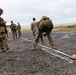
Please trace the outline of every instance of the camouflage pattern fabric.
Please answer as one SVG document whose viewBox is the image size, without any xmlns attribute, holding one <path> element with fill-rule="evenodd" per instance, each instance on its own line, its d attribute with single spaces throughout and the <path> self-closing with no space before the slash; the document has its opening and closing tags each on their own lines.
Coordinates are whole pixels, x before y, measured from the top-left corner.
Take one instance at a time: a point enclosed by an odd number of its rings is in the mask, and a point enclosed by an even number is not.
<svg viewBox="0 0 76 75">
<path fill-rule="evenodd" d="M 31 23 L 31 28 L 34 38 L 37 33 L 37 30 L 36 23 L 35 21 Z"/>
<path fill-rule="evenodd" d="M 18 38 L 22 36 L 21 31 L 21 26 L 18 22 L 18 24 L 17 28 Z"/>
<path fill-rule="evenodd" d="M 12 23 L 11 26 L 10 26 L 13 37 L 13 40 L 17 38 L 17 28 L 16 24 Z"/>
<path fill-rule="evenodd" d="M 31 29 L 33 33 L 34 39 L 36 38 L 39 32 L 39 31 L 36 24 L 38 23 L 34 21 L 31 23 Z M 40 35 L 40 39 L 42 44 L 44 44 L 42 35 Z M 39 39 L 39 38 L 38 37 L 38 39 Z"/>
<path fill-rule="evenodd" d="M 53 27 L 52 19 L 51 21 L 48 17 L 44 16 L 43 16 L 39 22 L 39 24 L 37 26 L 39 30 L 39 31 L 48 33 L 52 31 Z"/>
<path fill-rule="evenodd" d="M 8 42 L 5 30 L 5 25 L 3 21 L 4 21 L 0 16 L 0 28 L 4 28 L 0 31 L 0 48 L 3 50 L 8 50 L 9 49 L 8 46 Z"/>
<path fill-rule="evenodd" d="M 36 23 L 38 31 L 38 32 L 35 37 L 33 43 L 32 51 L 36 50 L 36 45 L 38 44 L 40 36 L 41 37 L 43 37 L 42 34 L 45 33 L 47 37 L 51 48 L 56 49 L 58 48 L 54 45 L 54 44 L 52 40 L 52 38 L 50 34 L 53 28 L 53 23 L 52 22 L 48 17 L 44 16 L 43 16 L 40 21 L 39 21 Z"/>
<path fill-rule="evenodd" d="M 50 34 L 53 28 L 53 23 L 52 22 L 48 17 L 44 16 L 39 20 L 41 21 L 38 21 L 36 25 L 37 25 L 38 31 L 38 33 L 35 38 L 33 43 L 37 45 L 38 42 L 40 37 L 42 37 L 42 34 L 45 32 L 49 41 L 50 44 L 53 42 Z"/>
</svg>

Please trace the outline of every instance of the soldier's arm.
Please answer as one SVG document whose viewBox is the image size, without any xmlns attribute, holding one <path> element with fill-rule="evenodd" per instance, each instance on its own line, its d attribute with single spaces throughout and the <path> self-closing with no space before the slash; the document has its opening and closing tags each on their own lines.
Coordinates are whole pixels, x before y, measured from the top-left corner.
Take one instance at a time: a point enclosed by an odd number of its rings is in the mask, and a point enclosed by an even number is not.
<svg viewBox="0 0 76 75">
<path fill-rule="evenodd" d="M 6 24 L 6 20 L 5 22 L 1 17 L 0 20 L 0 25 L 5 25 Z"/>
</svg>

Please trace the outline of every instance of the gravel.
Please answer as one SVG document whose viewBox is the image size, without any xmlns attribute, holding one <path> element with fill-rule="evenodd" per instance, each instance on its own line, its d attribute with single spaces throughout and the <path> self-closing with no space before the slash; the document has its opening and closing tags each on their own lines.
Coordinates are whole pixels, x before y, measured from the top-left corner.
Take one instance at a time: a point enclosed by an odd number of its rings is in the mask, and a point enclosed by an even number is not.
<svg viewBox="0 0 76 75">
<path fill-rule="evenodd" d="M 38 44 L 37 46 L 37 50 L 36 51 L 32 51 L 31 49 L 32 45 L 32 43 L 24 40 L 20 38 L 17 39 L 13 41 L 12 36 L 13 35 L 9 34 L 8 41 L 10 49 L 14 51 L 15 52 L 9 53 L 4 53 L 6 52 L 0 53 L 0 75 L 76 75 L 76 63 L 75 63 L 76 61 L 74 60 L 74 63 L 70 63 L 67 61 L 58 57 L 52 55 L 42 50 L 42 46 L 41 48 Z M 51 33 L 54 42 L 58 49 L 60 51 L 68 54 L 71 55 L 76 53 L 76 31 L 62 31 L 60 32 L 52 32 L 52 35 Z M 30 40 L 33 40 L 33 36 L 32 33 L 23 33 L 23 38 L 26 38 Z M 44 37 L 44 41 L 46 46 L 50 46 L 49 45 L 48 41 L 46 37 Z"/>
</svg>

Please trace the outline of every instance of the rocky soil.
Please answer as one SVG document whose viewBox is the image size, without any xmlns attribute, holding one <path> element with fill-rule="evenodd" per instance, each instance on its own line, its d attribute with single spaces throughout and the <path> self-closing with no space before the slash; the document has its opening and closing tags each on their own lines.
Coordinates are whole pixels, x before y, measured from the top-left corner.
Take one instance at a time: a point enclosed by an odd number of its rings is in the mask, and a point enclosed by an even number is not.
<svg viewBox="0 0 76 75">
<path fill-rule="evenodd" d="M 67 61 L 64 59 L 62 59 L 58 57 L 52 55 L 42 50 L 42 46 L 41 48 L 38 44 L 37 49 L 36 51 L 31 51 L 32 43 L 24 40 L 20 38 L 17 39 L 13 41 L 12 36 L 13 35 L 9 34 L 8 41 L 10 49 L 14 51 L 15 52 L 9 53 L 1 52 L 0 55 L 0 75 L 76 75 L 76 62 L 74 59 L 74 63 L 69 63 L 69 61 Z M 51 33 L 54 42 L 58 49 L 58 50 L 68 54 L 71 55 L 76 53 L 76 31 L 66 31 L 64 32 L 52 32 L 52 35 Z M 23 38 L 26 38 L 30 40 L 33 40 L 33 36 L 32 33 L 23 33 Z M 50 46 L 49 45 L 48 41 L 46 37 L 44 37 L 44 41 L 46 46 Z"/>
</svg>

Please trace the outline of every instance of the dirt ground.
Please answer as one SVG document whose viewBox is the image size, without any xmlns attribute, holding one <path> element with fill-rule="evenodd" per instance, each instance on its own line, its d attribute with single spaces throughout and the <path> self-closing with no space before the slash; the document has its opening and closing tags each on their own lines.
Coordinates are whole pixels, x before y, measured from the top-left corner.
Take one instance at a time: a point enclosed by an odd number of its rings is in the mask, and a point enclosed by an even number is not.
<svg viewBox="0 0 76 75">
<path fill-rule="evenodd" d="M 62 59 L 53 55 L 50 54 L 42 50 L 42 46 L 41 48 L 38 44 L 37 49 L 36 51 L 31 51 L 32 43 L 24 40 L 20 38 L 13 41 L 12 36 L 13 35 L 9 34 L 8 41 L 10 49 L 14 51 L 15 52 L 9 53 L 1 52 L 0 55 L 0 75 L 76 75 L 76 63 L 75 59 L 73 63 L 69 63 L 69 61 L 67 61 L 64 59 Z M 53 40 L 59 51 L 63 52 L 67 54 L 71 55 L 76 53 L 76 31 L 66 31 L 64 32 L 52 32 L 51 37 L 52 35 Z M 26 38 L 30 40 L 33 40 L 33 36 L 32 33 L 23 33 L 23 38 Z M 50 46 L 49 45 L 47 38 L 48 37 L 44 37 L 44 41 L 46 46 Z"/>
</svg>

